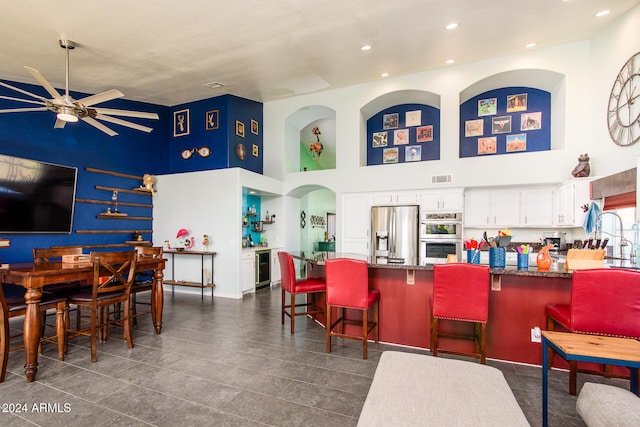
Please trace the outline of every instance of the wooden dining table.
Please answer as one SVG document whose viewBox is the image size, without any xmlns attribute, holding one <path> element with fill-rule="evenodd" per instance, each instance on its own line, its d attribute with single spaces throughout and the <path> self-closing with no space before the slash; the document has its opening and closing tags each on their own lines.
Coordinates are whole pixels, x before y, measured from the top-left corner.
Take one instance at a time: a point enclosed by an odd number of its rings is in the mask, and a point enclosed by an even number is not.
<svg viewBox="0 0 640 427">
<path fill-rule="evenodd" d="M 7 268 L 0 269 L 0 281 L 4 283 L 18 285 L 26 288 L 25 301 L 27 305 L 24 321 L 23 333 L 25 349 L 25 373 L 27 382 L 35 381 L 38 364 L 38 349 L 41 336 L 41 315 L 39 307 L 43 286 L 68 282 L 83 281 L 90 284 L 93 279 L 93 265 L 89 263 L 65 263 L 58 261 L 36 264 L 32 263 L 20 263 L 12 264 Z M 153 271 L 153 285 L 151 299 L 151 314 L 156 333 L 160 335 L 162 327 L 162 314 L 164 297 L 162 282 L 164 275 L 165 260 L 151 257 L 139 257 L 136 264 L 136 272 Z"/>
</svg>

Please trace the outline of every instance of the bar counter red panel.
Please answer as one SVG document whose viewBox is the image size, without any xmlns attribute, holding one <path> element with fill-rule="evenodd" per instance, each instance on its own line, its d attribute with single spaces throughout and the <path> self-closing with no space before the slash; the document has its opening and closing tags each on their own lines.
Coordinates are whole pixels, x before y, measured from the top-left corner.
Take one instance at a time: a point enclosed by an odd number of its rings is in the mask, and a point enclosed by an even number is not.
<svg viewBox="0 0 640 427">
<path fill-rule="evenodd" d="M 491 290 L 489 297 L 489 319 L 487 325 L 487 357 L 495 359 L 541 365 L 541 343 L 531 343 L 531 329 L 536 326 L 544 330 L 546 323 L 544 307 L 550 303 L 570 303 L 571 278 L 533 277 L 510 275 L 502 275 L 500 290 Z M 390 343 L 425 348 L 429 348 L 430 338 L 430 302 L 433 286 L 433 270 L 415 270 L 415 284 L 411 285 L 407 284 L 407 270 L 401 269 L 369 268 L 370 288 L 379 290 L 381 294 L 380 307 L 380 341 Z M 442 340 L 443 347 L 458 348 L 472 346 L 471 342 Z M 443 322 L 441 327 L 456 330 L 470 327 L 460 322 Z M 569 366 L 558 358 L 555 358 L 556 366 L 564 367 Z"/>
</svg>

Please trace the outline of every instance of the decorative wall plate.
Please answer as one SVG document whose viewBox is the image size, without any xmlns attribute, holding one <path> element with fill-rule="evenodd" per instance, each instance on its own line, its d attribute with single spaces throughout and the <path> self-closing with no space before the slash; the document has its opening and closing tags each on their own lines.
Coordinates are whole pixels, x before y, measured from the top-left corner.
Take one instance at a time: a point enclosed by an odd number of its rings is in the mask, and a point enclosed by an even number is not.
<svg viewBox="0 0 640 427">
<path fill-rule="evenodd" d="M 246 150 L 243 144 L 242 143 L 238 143 L 236 147 L 236 155 L 239 159 L 244 160 L 246 156 Z"/>
</svg>

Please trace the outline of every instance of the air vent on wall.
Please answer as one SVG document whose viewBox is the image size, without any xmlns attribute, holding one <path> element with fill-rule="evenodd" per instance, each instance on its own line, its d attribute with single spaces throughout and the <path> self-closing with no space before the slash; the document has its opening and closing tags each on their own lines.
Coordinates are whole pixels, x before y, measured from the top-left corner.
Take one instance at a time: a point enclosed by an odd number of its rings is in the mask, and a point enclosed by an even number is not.
<svg viewBox="0 0 640 427">
<path fill-rule="evenodd" d="M 447 174 L 443 175 L 434 175 L 431 177 L 432 181 L 432 184 L 436 184 L 451 183 L 452 181 L 452 175 L 450 174 Z"/>
</svg>

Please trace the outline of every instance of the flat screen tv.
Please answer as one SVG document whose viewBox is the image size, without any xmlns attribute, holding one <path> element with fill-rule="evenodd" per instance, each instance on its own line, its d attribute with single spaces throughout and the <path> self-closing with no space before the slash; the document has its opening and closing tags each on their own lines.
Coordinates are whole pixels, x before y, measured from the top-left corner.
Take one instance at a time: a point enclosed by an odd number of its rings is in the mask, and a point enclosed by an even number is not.
<svg viewBox="0 0 640 427">
<path fill-rule="evenodd" d="M 0 233 L 71 233 L 72 226 L 77 175 L 77 168 L 3 155 L 0 155 Z"/>
</svg>

